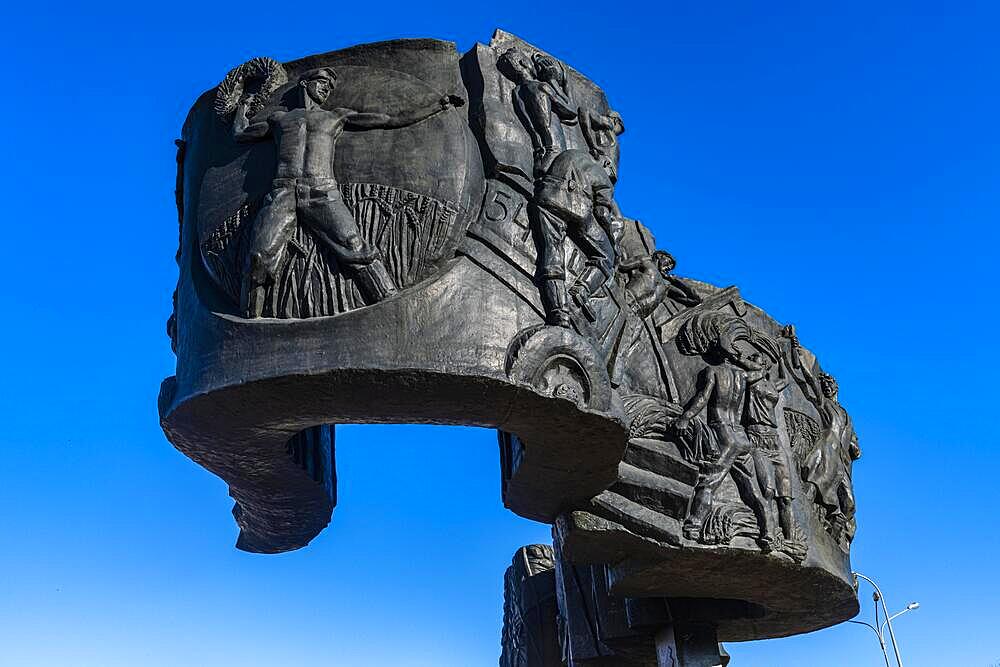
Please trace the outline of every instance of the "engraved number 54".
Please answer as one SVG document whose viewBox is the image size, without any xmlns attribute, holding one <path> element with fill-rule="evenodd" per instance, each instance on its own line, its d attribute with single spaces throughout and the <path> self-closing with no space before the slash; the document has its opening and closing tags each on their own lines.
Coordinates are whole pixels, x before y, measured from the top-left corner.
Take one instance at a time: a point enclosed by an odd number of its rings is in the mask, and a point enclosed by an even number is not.
<svg viewBox="0 0 1000 667">
<path fill-rule="evenodd" d="M 502 221 L 509 218 L 514 220 L 525 203 L 519 202 L 512 216 L 509 208 L 513 201 L 513 197 L 507 192 L 500 190 L 496 190 L 492 200 L 488 202 L 484 210 L 485 217 L 489 220 L 495 222 Z"/>
</svg>

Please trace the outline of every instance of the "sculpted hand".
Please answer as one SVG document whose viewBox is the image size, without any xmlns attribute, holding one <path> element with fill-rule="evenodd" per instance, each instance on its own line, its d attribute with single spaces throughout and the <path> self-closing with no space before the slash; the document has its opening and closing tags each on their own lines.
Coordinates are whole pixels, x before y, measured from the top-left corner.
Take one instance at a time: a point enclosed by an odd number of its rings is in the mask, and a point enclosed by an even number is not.
<svg viewBox="0 0 1000 667">
<path fill-rule="evenodd" d="M 248 97 L 243 97 L 237 105 L 235 111 L 236 116 L 246 118 L 249 110 L 249 101 L 250 101 Z"/>
</svg>

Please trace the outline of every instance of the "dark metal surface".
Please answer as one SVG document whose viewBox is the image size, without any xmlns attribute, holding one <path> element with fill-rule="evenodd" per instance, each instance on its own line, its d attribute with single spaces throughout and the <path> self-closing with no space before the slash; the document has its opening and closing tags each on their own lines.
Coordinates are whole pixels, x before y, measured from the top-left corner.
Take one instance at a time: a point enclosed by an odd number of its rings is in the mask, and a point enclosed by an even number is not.
<svg viewBox="0 0 1000 667">
<path fill-rule="evenodd" d="M 277 552 L 303 547 L 329 523 L 336 500 L 333 424 L 342 423 L 426 423 L 475 425 L 499 430 L 502 502 L 521 516 L 553 524 L 556 553 L 548 579 L 560 588 L 558 615 L 569 629 L 560 658 L 577 665 L 656 660 L 656 647 L 671 645 L 662 628 L 696 621 L 725 641 L 802 633 L 844 620 L 857 612 L 848 552 L 855 529 L 851 468 L 861 449 L 835 384 L 794 333 L 729 288 L 675 276 L 676 261 L 615 200 L 624 123 L 599 87 L 559 59 L 500 30 L 461 57 L 450 42 L 408 39 L 365 45 L 284 63 L 261 57 L 239 66 L 193 105 L 178 143 L 179 280 L 168 327 L 178 369 L 160 388 L 160 422 L 173 445 L 229 483 L 243 550 Z M 551 614 L 556 607 L 531 585 L 537 574 L 518 570 L 508 583 L 509 613 Z M 509 664 L 548 664 L 552 655 L 520 663 L 521 648 L 504 645 Z M 504 636 L 523 645 L 530 638 L 519 625 Z M 665 608 L 659 627 L 636 623 Z M 698 607 L 680 600 L 715 600 Z"/>
</svg>

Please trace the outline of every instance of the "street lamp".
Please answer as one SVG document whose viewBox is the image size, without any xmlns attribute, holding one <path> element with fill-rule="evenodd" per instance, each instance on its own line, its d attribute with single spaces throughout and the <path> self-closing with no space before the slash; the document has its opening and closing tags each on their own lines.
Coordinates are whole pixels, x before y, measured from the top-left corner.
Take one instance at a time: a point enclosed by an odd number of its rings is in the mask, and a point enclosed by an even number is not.
<svg viewBox="0 0 1000 667">
<path fill-rule="evenodd" d="M 920 607 L 920 604 L 917 602 L 910 602 L 904 609 L 889 617 L 887 619 L 880 627 L 881 632 L 885 633 L 884 632 L 886 625 L 890 623 L 894 619 L 908 612 L 916 609 Z"/>
<path fill-rule="evenodd" d="M 887 667 L 891 667 L 888 656 L 885 640 L 885 630 L 888 629 L 890 638 L 898 667 L 903 667 L 903 665 L 891 622 L 892 620 L 905 613 L 916 609 L 920 606 L 918 602 L 912 602 L 896 614 L 890 615 L 883 595 L 877 584 L 870 578 L 857 572 L 853 572 L 856 584 L 858 578 L 864 579 L 874 588 L 873 599 L 875 606 L 875 625 L 861 621 L 849 621 L 856 624 L 865 625 L 874 631 L 879 641 Z M 883 623 L 879 624 L 879 602 L 886 619 Z"/>
</svg>

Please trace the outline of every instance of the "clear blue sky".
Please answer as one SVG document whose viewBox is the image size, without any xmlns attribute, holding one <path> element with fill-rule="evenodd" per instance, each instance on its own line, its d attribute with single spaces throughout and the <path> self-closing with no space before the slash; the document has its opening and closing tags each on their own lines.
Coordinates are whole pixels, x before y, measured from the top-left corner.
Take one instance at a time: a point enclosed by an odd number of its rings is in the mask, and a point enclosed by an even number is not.
<svg viewBox="0 0 1000 667">
<path fill-rule="evenodd" d="M 499 501 L 496 441 L 489 431 L 440 427 L 350 426 L 339 430 L 340 506 L 331 527 L 305 550 L 277 557 L 235 551 L 236 530 L 224 484 L 171 448 L 158 428 L 155 400 L 160 378 L 172 373 L 174 360 L 163 330 L 175 278 L 174 145 L 188 106 L 233 66 L 256 54 L 288 59 L 368 41 L 420 35 L 452 39 L 464 50 L 499 26 L 547 48 L 599 82 L 626 121 L 619 199 L 625 212 L 644 221 L 679 261 L 678 273 L 742 288 L 746 298 L 792 323 L 842 385 L 841 399 L 854 416 L 865 456 L 854 468 L 860 518 L 853 565 L 881 582 L 893 608 L 918 599 L 923 607 L 898 621 L 898 635 L 909 667 L 986 666 L 1000 664 L 997 561 L 998 396 L 996 262 L 1000 205 L 1000 5 L 994 2 L 844 2 L 486 3 L 316 3 L 312 14 L 289 2 L 19 4 L 6 9 L 0 39 L 3 58 L 3 267 L 0 399 L 0 667 L 123 667 L 325 665 L 470 667 L 497 664 L 503 570 L 518 545 L 548 539 L 548 528 L 506 513 Z M 870 631 L 848 624 L 797 638 L 730 646 L 736 667 L 880 665 L 881 657 Z"/>
</svg>

